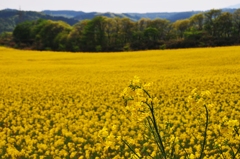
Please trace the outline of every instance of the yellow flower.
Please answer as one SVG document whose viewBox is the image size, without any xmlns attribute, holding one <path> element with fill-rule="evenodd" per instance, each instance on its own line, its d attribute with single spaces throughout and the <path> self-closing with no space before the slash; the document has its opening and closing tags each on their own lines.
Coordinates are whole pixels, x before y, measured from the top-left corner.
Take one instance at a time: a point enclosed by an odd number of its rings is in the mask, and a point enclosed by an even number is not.
<svg viewBox="0 0 240 159">
<path fill-rule="evenodd" d="M 46 156 L 41 155 L 40 158 L 40 159 L 44 159 Z"/>
<path fill-rule="evenodd" d="M 107 137 L 109 133 L 108 134 L 108 130 L 105 126 L 103 129 L 99 131 L 98 136 L 101 137 Z"/>
<path fill-rule="evenodd" d="M 136 153 L 138 154 L 131 154 L 130 158 L 133 159 L 137 159 L 141 158 L 141 157 L 140 153 Z"/>
<path fill-rule="evenodd" d="M 195 155 L 191 154 L 190 153 L 189 159 L 195 159 Z"/>
<path fill-rule="evenodd" d="M 10 146 L 7 148 L 7 154 L 11 156 L 12 158 L 16 158 L 16 157 L 20 156 L 20 152 L 14 147 Z"/>
<path fill-rule="evenodd" d="M 132 85 L 137 86 L 139 86 L 141 82 L 140 78 L 138 76 L 134 76 L 134 79 L 132 81 Z"/>
<path fill-rule="evenodd" d="M 227 123 L 230 128 L 232 128 L 236 126 L 239 126 L 239 121 L 237 120 L 229 120 Z"/>
<path fill-rule="evenodd" d="M 70 154 L 70 158 L 74 158 L 76 156 L 77 152 L 75 151 Z"/>
</svg>

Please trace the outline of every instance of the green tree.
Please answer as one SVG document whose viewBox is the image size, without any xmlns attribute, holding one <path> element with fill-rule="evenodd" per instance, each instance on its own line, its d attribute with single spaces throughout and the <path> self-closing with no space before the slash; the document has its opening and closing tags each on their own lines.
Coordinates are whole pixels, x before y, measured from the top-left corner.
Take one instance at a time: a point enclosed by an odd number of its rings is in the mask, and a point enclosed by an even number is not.
<svg viewBox="0 0 240 159">
<path fill-rule="evenodd" d="M 121 21 L 120 29 L 121 41 L 124 44 L 129 43 L 131 40 L 133 33 L 134 29 L 134 25 L 135 26 L 133 21 L 132 21 L 128 18 L 122 18 Z"/>
<path fill-rule="evenodd" d="M 177 20 L 177 21 L 173 23 L 173 27 L 176 29 L 178 37 L 183 38 L 184 32 L 188 30 L 186 29 L 189 29 L 190 24 L 190 20 L 188 19 L 184 19 L 182 20 Z"/>
<path fill-rule="evenodd" d="M 60 21 L 55 21 L 47 20 L 47 21 L 42 27 L 38 35 L 42 45 L 43 45 L 43 49 L 45 49 L 58 50 L 59 46 L 57 37 L 59 36 L 57 35 L 63 32 L 70 32 L 71 28 L 67 23 Z"/>
<path fill-rule="evenodd" d="M 22 23 L 21 23 L 16 26 L 13 32 L 13 35 L 15 42 L 19 43 L 32 44 L 33 40 L 31 36 L 31 28 L 33 24 L 33 22 L 27 21 Z"/>
<path fill-rule="evenodd" d="M 81 40 L 83 33 L 85 27 L 90 20 L 86 19 L 88 20 L 83 20 L 74 25 L 71 30 L 69 34 L 68 33 L 67 42 L 67 49 L 70 51 L 77 52 L 75 51 L 80 51 L 81 49 Z"/>
<path fill-rule="evenodd" d="M 156 36 L 158 40 L 166 40 L 167 37 L 169 32 L 169 27 L 170 21 L 169 21 L 165 19 L 162 19 L 158 18 L 153 20 L 149 23 L 149 26 L 157 29 L 157 34 Z"/>
<path fill-rule="evenodd" d="M 142 18 L 136 22 L 137 31 L 143 31 L 150 25 L 151 21 L 151 19 L 147 18 Z"/>
<path fill-rule="evenodd" d="M 216 20 L 221 14 L 222 11 L 219 9 L 216 10 L 214 9 L 211 10 L 205 13 L 205 18 L 204 29 L 210 34 L 208 35 L 215 36 L 216 36 L 217 31 L 217 27 Z"/>
<path fill-rule="evenodd" d="M 200 40 L 204 35 L 203 27 L 204 23 L 204 17 L 203 13 L 199 13 L 197 14 L 196 14 L 189 18 L 190 22 L 189 26 L 189 30 L 184 32 L 184 35 L 185 39 L 189 40 L 194 41 Z"/>
<path fill-rule="evenodd" d="M 204 20 L 204 16 L 203 13 L 200 13 L 196 14 L 191 17 L 190 18 L 190 24 L 194 29 L 199 30 L 199 31 L 203 29 Z"/>
<path fill-rule="evenodd" d="M 114 34 L 117 34 L 116 28 L 116 24 L 114 19 L 112 18 L 107 18 L 106 16 L 105 21 L 105 30 L 106 40 L 106 44 L 107 50 L 113 46 L 115 42 Z"/>
<path fill-rule="evenodd" d="M 232 14 L 228 12 L 223 12 L 225 13 L 221 13 L 216 19 L 216 32 L 218 33 L 216 33 L 218 37 L 230 37 L 230 36 L 232 33 L 232 25 L 233 27 L 232 20 Z"/>
<path fill-rule="evenodd" d="M 0 34 L 0 45 L 13 46 L 14 42 L 13 41 L 13 37 L 12 32 L 4 32 Z"/>
<path fill-rule="evenodd" d="M 144 41 L 145 37 L 144 36 L 144 30 L 148 27 L 150 22 L 151 22 L 151 20 L 147 18 L 141 18 L 141 19 L 134 23 L 134 27 L 132 35 L 132 39 L 131 44 L 133 48 L 133 49 L 137 50 L 141 49 L 145 49 L 145 45 L 146 45 Z"/>
<path fill-rule="evenodd" d="M 121 38 L 120 34 L 121 24 L 121 18 L 117 17 L 114 17 L 113 20 L 114 25 L 113 30 L 112 37 L 114 50 L 118 50 L 117 51 L 121 50 L 122 44 L 121 46 L 121 41 L 120 36 Z"/>
<path fill-rule="evenodd" d="M 98 46 L 98 49 L 100 45 L 103 50 L 105 46 L 105 18 L 101 16 L 97 16 L 88 22 L 86 26 L 84 28 L 83 33 L 81 38 L 82 50 L 85 51 L 96 51 L 96 47 Z"/>
<path fill-rule="evenodd" d="M 158 31 L 157 29 L 152 27 L 149 27 L 144 30 L 144 36 L 148 39 L 146 40 L 155 41 L 157 39 Z"/>
<path fill-rule="evenodd" d="M 234 29 L 236 33 L 237 36 L 240 37 L 240 9 L 237 9 L 233 14 L 233 23 Z"/>
<path fill-rule="evenodd" d="M 54 42 L 54 45 L 53 46 L 55 50 L 60 51 L 67 51 L 71 49 L 67 47 L 69 46 L 67 45 L 68 41 L 68 37 L 70 30 L 67 29 L 63 31 L 58 34 L 55 38 L 53 42 Z"/>
</svg>

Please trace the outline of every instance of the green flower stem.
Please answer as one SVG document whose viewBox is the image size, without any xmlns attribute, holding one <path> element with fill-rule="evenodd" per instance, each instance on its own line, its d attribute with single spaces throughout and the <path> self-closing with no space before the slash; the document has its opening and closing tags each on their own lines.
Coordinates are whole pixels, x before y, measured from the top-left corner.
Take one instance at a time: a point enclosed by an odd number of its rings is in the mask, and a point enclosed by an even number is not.
<svg viewBox="0 0 240 159">
<path fill-rule="evenodd" d="M 234 128 L 235 133 L 239 136 L 238 129 L 239 128 L 235 127 Z"/>
<path fill-rule="evenodd" d="M 238 156 L 237 155 L 240 151 L 240 147 L 239 145 L 237 152 L 236 152 L 234 157 Z"/>
<path fill-rule="evenodd" d="M 122 140 L 124 143 L 125 144 L 126 144 L 131 151 L 139 158 L 143 158 L 139 156 L 134 150 L 126 141 L 122 139 Z"/>
<path fill-rule="evenodd" d="M 181 144 L 180 142 L 179 145 L 184 151 L 187 157 L 188 156 L 189 158 L 190 155 L 189 154 L 186 150 Z"/>
<path fill-rule="evenodd" d="M 156 131 L 156 133 L 158 137 L 160 144 L 162 148 L 162 152 L 165 159 L 166 159 L 166 155 L 164 146 L 162 140 L 162 139 L 159 132 L 155 117 L 154 113 L 154 109 L 151 110 L 151 111 L 153 119 L 153 122 L 154 128 Z"/>
<path fill-rule="evenodd" d="M 225 155 L 223 153 L 222 147 L 218 148 L 220 149 L 222 157 L 224 158 L 222 159 L 226 159 Z"/>
<path fill-rule="evenodd" d="M 159 142 L 158 143 L 158 139 L 155 132 L 154 133 L 154 128 L 152 126 L 152 119 L 153 118 L 149 117 L 147 119 L 151 132 L 153 135 L 155 139 L 157 145 L 161 152 L 163 152 L 162 148 Z"/>
<path fill-rule="evenodd" d="M 149 109 L 151 113 L 152 118 L 150 118 L 154 128 L 156 134 L 159 142 L 157 142 L 157 144 L 163 155 L 165 159 L 166 159 L 166 154 L 162 139 L 160 134 L 158 128 L 154 112 L 154 105 L 151 101 L 151 104 L 150 104 L 146 102 L 144 102 L 149 108 Z M 142 90 L 146 93 L 149 98 L 151 98 L 150 94 L 146 90 L 142 88 Z M 152 132 L 154 136 L 155 136 L 154 132 Z"/>
<path fill-rule="evenodd" d="M 209 120 L 209 116 L 207 107 L 205 104 L 204 106 L 206 113 L 206 121 L 204 134 L 204 138 L 203 143 L 201 149 L 200 157 L 198 158 L 202 159 L 204 155 L 204 151 L 206 143 L 207 133 L 208 125 L 209 121 L 207 120 Z"/>
<path fill-rule="evenodd" d="M 149 93 L 147 93 L 149 92 L 144 89 L 142 89 L 147 95 L 150 99 L 151 97 Z"/>
<path fill-rule="evenodd" d="M 158 145 L 160 144 L 160 145 L 159 147 L 162 152 L 163 155 L 165 159 L 166 159 L 166 154 L 162 140 L 161 136 L 159 132 L 156 120 L 154 113 L 154 107 L 152 102 L 151 101 L 151 105 L 146 102 L 145 102 L 148 106 L 150 110 L 152 118 L 151 117 L 151 121 L 152 123 L 156 134 L 159 142 Z M 149 95 L 146 90 L 145 92 Z"/>
<path fill-rule="evenodd" d="M 240 150 L 240 145 L 237 151 L 235 152 L 237 153 L 235 153 L 233 148 L 229 145 L 228 145 L 230 148 L 232 152 L 232 159 L 235 159 Z"/>
</svg>

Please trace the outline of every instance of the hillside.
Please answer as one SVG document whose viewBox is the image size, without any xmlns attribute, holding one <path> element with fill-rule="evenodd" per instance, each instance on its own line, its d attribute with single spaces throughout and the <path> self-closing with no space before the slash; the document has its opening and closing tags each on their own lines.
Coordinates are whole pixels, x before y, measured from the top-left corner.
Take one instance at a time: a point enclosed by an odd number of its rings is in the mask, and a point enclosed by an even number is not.
<svg viewBox="0 0 240 159">
<path fill-rule="evenodd" d="M 49 10 L 43 10 L 42 13 L 53 16 L 62 16 L 70 18 L 73 18 L 77 20 L 91 19 L 97 16 L 104 16 L 113 18 L 114 17 L 119 17 L 121 18 L 126 17 L 134 21 L 137 21 L 141 19 L 142 18 L 148 18 L 152 20 L 157 18 L 166 19 L 172 22 L 174 22 L 177 20 L 189 18 L 193 15 L 202 12 L 208 12 L 206 11 L 196 11 L 176 12 L 166 12 L 146 13 L 120 13 L 120 14 L 109 12 L 102 13 L 98 12 L 84 12 L 80 11 L 56 10 L 57 11 Z M 229 7 L 227 8 L 222 9 L 223 12 L 228 12 L 232 13 L 237 9 L 233 9 Z"/>
<path fill-rule="evenodd" d="M 65 22 L 71 25 L 73 25 L 79 21 L 72 18 L 71 18 L 56 16 L 51 16 L 40 12 L 28 11 L 22 11 L 7 9 L 5 10 L 1 10 L 0 13 L 0 33 L 5 32 L 11 32 L 16 26 L 18 24 L 25 21 L 31 21 L 39 19 L 43 19 L 56 20 L 56 21 L 60 20 Z"/>
<path fill-rule="evenodd" d="M 79 21 L 86 19 L 91 19 L 97 16 L 103 16 L 112 18 L 116 17 L 123 18 L 125 17 L 131 19 L 132 21 L 136 21 L 142 18 L 140 17 L 135 15 L 131 15 L 124 13 L 120 14 L 108 12 L 104 13 L 95 12 L 92 12 L 88 13 L 80 14 L 74 17 L 74 19 L 81 20 Z"/>
<path fill-rule="evenodd" d="M 180 19 L 185 19 L 190 17 L 195 14 L 199 13 L 200 11 L 179 12 L 165 12 L 147 13 L 122 13 L 120 14 L 108 12 L 103 13 L 95 12 L 84 12 L 78 11 L 80 12 L 74 11 L 64 11 L 59 10 L 55 11 L 45 10 L 46 11 L 42 11 L 42 13 L 47 14 L 53 16 L 62 16 L 76 19 L 78 20 L 91 19 L 97 16 L 115 17 L 119 17 L 121 18 L 126 17 L 134 21 L 137 21 L 141 19 L 142 18 L 148 18 L 152 20 L 158 18 L 167 19 L 173 22 Z"/>
<path fill-rule="evenodd" d="M 234 9 L 240 8 L 240 3 L 238 4 L 229 6 L 226 8 L 236 8 Z"/>
<path fill-rule="evenodd" d="M 65 10 L 59 10 L 55 11 L 51 10 L 46 10 L 42 11 L 42 13 L 53 16 L 61 16 L 65 17 L 74 18 L 76 16 L 83 14 L 85 14 L 85 12 L 79 11 Z"/>
</svg>

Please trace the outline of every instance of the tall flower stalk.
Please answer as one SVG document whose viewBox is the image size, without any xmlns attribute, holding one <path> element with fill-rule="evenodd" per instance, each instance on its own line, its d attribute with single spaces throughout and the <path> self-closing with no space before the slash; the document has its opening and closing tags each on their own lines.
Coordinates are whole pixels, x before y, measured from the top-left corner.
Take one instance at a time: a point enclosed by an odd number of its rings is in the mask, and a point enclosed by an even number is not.
<svg viewBox="0 0 240 159">
<path fill-rule="evenodd" d="M 173 133 L 171 136 L 175 139 L 166 140 L 165 134 L 160 132 L 162 131 L 159 126 L 161 123 L 157 120 L 156 111 L 159 106 L 159 100 L 155 97 L 150 94 L 149 88 L 152 84 L 144 84 L 139 78 L 135 76 L 128 87 L 124 89 L 123 93 L 121 95 L 125 102 L 126 109 L 130 115 L 140 122 L 146 123 L 146 127 L 149 128 L 150 133 L 153 137 L 153 139 L 157 147 L 158 151 L 156 156 L 152 156 L 148 153 L 148 157 L 153 158 L 160 158 L 165 159 L 170 158 L 174 158 L 174 156 L 178 156 L 174 150 L 174 146 L 178 144 L 178 140 Z M 209 113 L 207 99 L 212 94 L 208 91 L 199 92 L 197 89 L 194 89 L 189 97 L 189 102 L 191 106 L 188 111 L 201 109 L 201 112 L 204 108 L 205 114 L 203 138 L 202 142 L 200 142 L 200 148 L 197 155 L 192 154 L 187 152 L 184 147 L 181 146 L 181 143 L 179 143 L 179 147 L 181 147 L 185 153 L 185 158 L 197 158 L 202 159 L 205 155 L 204 151 L 206 147 L 207 143 L 207 134 L 209 123 Z M 134 154 L 135 158 L 144 158 L 140 154 L 135 152 L 128 142 L 124 140 L 123 142 L 129 147 L 130 151 Z M 166 149 L 169 144 L 171 148 Z"/>
<path fill-rule="evenodd" d="M 146 125 L 149 129 L 151 133 L 158 148 L 158 149 L 159 158 L 167 159 L 167 153 L 166 153 L 162 135 L 161 135 L 159 127 L 157 121 L 155 111 L 159 104 L 159 100 L 155 97 L 151 96 L 148 90 L 148 89 L 151 85 L 150 83 L 146 84 L 143 84 L 139 78 L 135 76 L 128 87 L 124 89 L 123 93 L 121 95 L 125 101 L 126 109 L 132 111 L 130 111 L 131 115 L 136 117 L 136 120 L 145 121 L 146 121 Z M 124 143 L 128 145 L 129 148 L 130 146 L 125 140 Z M 141 158 L 138 154 L 136 157 Z M 130 149 L 131 151 L 135 151 L 131 148 Z M 136 151 L 132 153 L 136 154 Z"/>
</svg>

